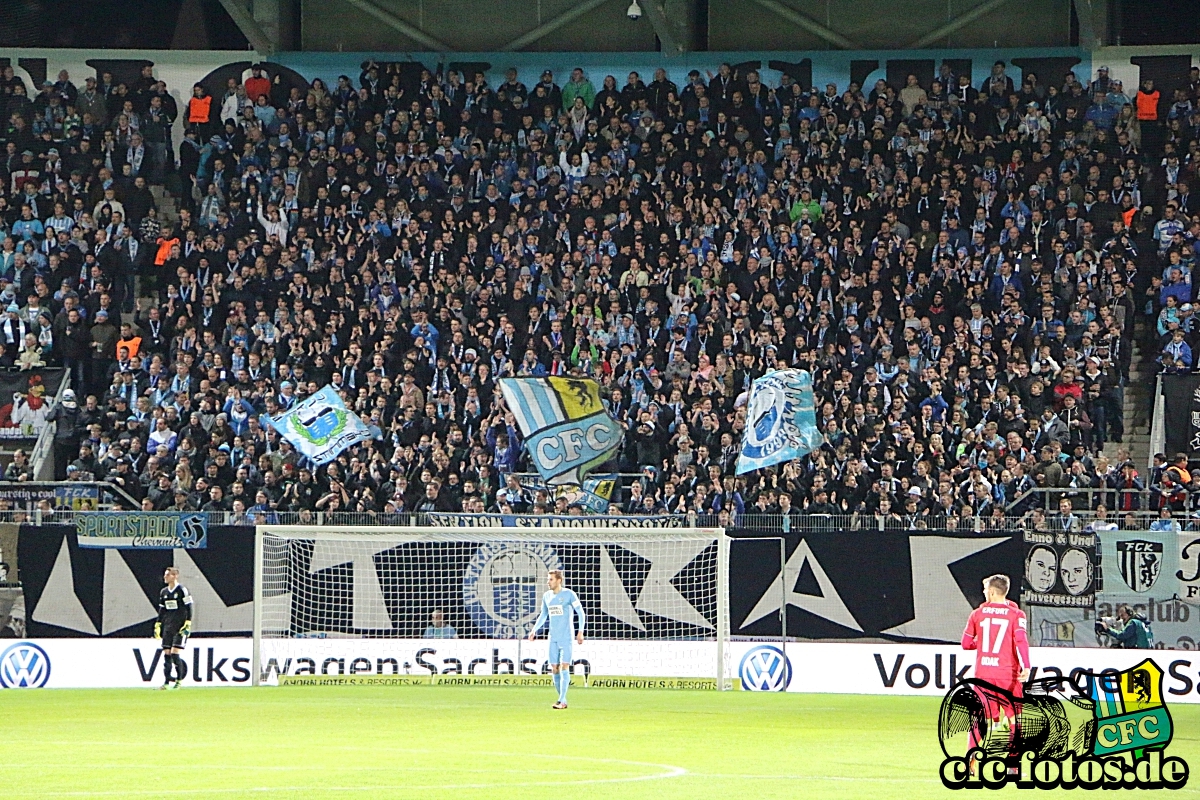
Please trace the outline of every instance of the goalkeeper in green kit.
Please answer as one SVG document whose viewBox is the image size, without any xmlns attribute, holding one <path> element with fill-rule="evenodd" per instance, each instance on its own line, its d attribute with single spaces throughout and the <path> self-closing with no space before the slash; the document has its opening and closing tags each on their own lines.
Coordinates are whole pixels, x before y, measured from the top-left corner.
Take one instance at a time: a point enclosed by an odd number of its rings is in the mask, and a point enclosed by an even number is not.
<svg viewBox="0 0 1200 800">
<path fill-rule="evenodd" d="M 154 636 L 162 641 L 164 682 L 161 689 L 179 689 L 186 668 L 180 656 L 190 635 L 193 606 L 193 599 L 187 589 L 178 583 L 179 571 L 176 567 L 168 567 L 164 574 L 165 587 L 160 591 L 158 607 L 158 620 L 155 625 Z"/>
</svg>

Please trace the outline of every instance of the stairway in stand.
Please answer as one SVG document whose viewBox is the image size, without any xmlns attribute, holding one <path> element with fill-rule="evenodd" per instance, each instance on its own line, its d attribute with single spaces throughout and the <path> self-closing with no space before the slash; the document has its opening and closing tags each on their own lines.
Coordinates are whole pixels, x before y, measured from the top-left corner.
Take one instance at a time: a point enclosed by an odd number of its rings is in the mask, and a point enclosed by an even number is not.
<svg viewBox="0 0 1200 800">
<path fill-rule="evenodd" d="M 151 185 L 150 189 L 155 201 L 158 218 L 161 225 L 177 223 L 179 218 L 177 199 L 161 185 Z M 139 275 L 136 284 L 136 296 L 139 298 L 143 297 L 142 281 Z M 134 314 L 126 313 L 122 315 L 122 322 L 134 322 Z"/>
<path fill-rule="evenodd" d="M 1117 461 L 1120 451 L 1128 452 L 1128 459 L 1133 461 L 1139 475 L 1147 476 L 1150 457 L 1150 431 L 1156 381 L 1153 360 L 1144 360 L 1142 349 L 1135 336 L 1129 379 L 1124 390 L 1123 416 L 1125 423 L 1125 432 L 1122 443 L 1107 442 L 1102 452 L 1111 461 Z"/>
</svg>

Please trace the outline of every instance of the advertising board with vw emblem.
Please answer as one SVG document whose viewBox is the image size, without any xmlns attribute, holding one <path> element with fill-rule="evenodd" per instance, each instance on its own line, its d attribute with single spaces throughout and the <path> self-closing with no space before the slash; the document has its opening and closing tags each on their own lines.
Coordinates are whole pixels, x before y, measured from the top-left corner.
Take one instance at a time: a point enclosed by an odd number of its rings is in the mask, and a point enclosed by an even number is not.
<svg viewBox="0 0 1200 800">
<path fill-rule="evenodd" d="M 511 639 L 523 637 L 537 619 L 539 599 L 546 586 L 546 575 L 549 570 L 562 568 L 560 557 L 553 548 L 543 543 L 531 542 L 490 542 L 479 546 L 466 568 L 463 585 L 463 600 L 472 621 L 487 638 Z"/>
<path fill-rule="evenodd" d="M 49 679 L 51 671 L 51 662 L 46 652 L 39 646 L 30 642 L 19 642 L 8 647 L 0 656 L 0 687 L 13 689 L 36 688 L 43 688 Z"/>
<path fill-rule="evenodd" d="M 790 685 L 792 674 L 791 664 L 785 653 L 778 647 L 767 645 L 759 645 L 747 651 L 740 662 L 739 675 L 743 689 L 753 691 L 786 691 Z"/>
</svg>

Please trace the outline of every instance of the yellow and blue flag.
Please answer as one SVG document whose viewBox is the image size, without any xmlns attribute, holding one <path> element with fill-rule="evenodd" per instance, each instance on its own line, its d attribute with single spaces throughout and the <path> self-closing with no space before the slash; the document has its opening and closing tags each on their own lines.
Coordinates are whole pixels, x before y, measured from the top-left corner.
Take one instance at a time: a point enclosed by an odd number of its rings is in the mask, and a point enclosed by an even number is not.
<svg viewBox="0 0 1200 800">
<path fill-rule="evenodd" d="M 521 487 L 530 492 L 545 491 L 548 497 L 554 500 L 564 497 L 569 505 L 580 505 L 586 513 L 598 514 L 606 514 L 619 478 L 617 474 L 594 475 L 585 478 L 580 485 L 563 484 L 552 486 L 542 479 L 540 475 L 527 474 L 517 476 Z"/>
<path fill-rule="evenodd" d="M 507 407 L 514 414 L 535 468 L 547 483 L 553 485 L 581 485 L 585 474 L 608 461 L 620 447 L 624 430 L 608 413 L 599 396 L 599 386 L 592 380 L 558 377 L 506 378 L 499 382 Z"/>
</svg>

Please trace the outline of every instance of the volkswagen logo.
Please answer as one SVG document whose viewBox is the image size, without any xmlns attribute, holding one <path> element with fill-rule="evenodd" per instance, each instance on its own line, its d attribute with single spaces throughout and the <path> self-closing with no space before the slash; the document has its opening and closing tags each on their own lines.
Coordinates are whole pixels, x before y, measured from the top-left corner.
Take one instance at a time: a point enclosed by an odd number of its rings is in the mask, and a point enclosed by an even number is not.
<svg viewBox="0 0 1200 800">
<path fill-rule="evenodd" d="M 46 685 L 50 675 L 51 667 L 49 657 L 41 647 L 29 642 L 20 642 L 9 647 L 0 657 L 0 688 L 40 688 Z"/>
<path fill-rule="evenodd" d="M 776 647 L 763 645 L 755 647 L 746 653 L 741 662 L 739 669 L 739 675 L 744 689 L 754 691 L 785 691 L 789 685 L 791 678 L 791 667 L 790 662 L 782 650 Z"/>
</svg>

